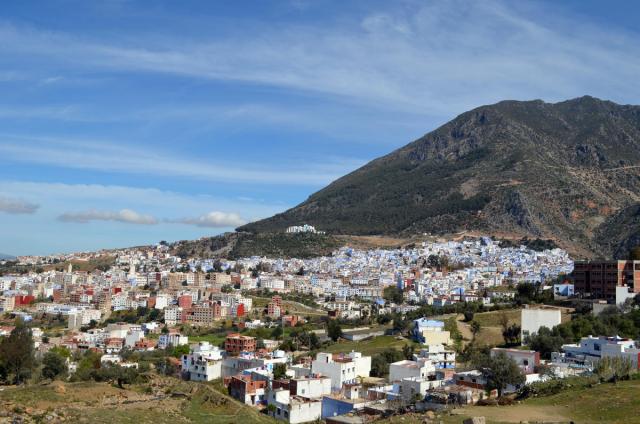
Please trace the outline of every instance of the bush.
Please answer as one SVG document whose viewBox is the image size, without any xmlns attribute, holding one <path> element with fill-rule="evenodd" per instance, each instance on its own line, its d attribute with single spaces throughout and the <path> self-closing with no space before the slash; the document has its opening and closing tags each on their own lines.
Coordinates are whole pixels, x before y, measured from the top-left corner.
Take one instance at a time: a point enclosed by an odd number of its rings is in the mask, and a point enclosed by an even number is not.
<svg viewBox="0 0 640 424">
<path fill-rule="evenodd" d="M 54 351 L 48 351 L 44 356 L 42 362 L 43 363 L 42 376 L 45 378 L 52 379 L 66 375 L 68 371 L 67 363 L 66 362 L 66 358 Z"/>
<path fill-rule="evenodd" d="M 589 387 L 597 383 L 597 378 L 589 376 L 591 377 L 572 377 L 561 379 L 554 379 L 542 382 L 537 382 L 526 385 L 518 392 L 518 398 L 541 397 L 551 396 L 562 392 L 572 388 L 582 388 Z"/>
</svg>

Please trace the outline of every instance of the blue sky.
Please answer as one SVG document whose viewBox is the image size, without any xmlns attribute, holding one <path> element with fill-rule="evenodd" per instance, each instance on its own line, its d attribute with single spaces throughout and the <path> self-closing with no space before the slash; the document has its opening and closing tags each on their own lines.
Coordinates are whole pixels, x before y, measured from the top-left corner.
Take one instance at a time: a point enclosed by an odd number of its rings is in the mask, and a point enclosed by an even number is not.
<svg viewBox="0 0 640 424">
<path fill-rule="evenodd" d="M 0 253 L 41 254 L 118 247 L 213 235 L 290 208 L 330 182 L 371 160 L 411 141 L 470 108 L 506 99 L 557 101 L 588 94 L 622 103 L 638 103 L 640 92 L 640 34 L 637 28 L 640 7 L 637 2 L 609 1 L 350 1 L 138 1 L 114 0 L 99 2 L 54 0 L 4 3 L 0 19 Z"/>
</svg>

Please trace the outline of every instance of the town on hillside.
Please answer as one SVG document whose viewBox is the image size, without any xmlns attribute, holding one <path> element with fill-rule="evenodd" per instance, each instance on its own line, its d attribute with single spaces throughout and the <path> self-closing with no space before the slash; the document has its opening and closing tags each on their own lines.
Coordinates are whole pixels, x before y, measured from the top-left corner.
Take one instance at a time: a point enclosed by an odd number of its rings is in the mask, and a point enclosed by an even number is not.
<svg viewBox="0 0 640 424">
<path fill-rule="evenodd" d="M 50 382 L 108 382 L 121 389 L 146 386 L 149 398 L 185 403 L 190 394 L 167 389 L 169 382 L 207 387 L 227 402 L 255 411 L 252 422 L 261 417 L 293 423 L 319 422 L 347 424 L 394 421 L 403 418 L 417 422 L 483 422 L 494 406 L 560 394 L 576 387 L 638 379 L 640 323 L 640 260 L 574 261 L 560 248 L 542 250 L 502 243 L 487 236 L 456 241 L 427 241 L 403 248 L 362 250 L 344 247 L 327 256 L 308 259 L 252 257 L 235 260 L 173 256 L 167 244 L 107 251 L 51 256 L 29 256 L 0 262 L 0 378 L 10 387 Z M 59 419 L 63 411 L 28 411 L 0 396 L 0 409 L 13 410 L 5 417 L 34 417 L 39 413 Z M 289 233 L 317 232 L 311 225 L 289 228 Z"/>
</svg>

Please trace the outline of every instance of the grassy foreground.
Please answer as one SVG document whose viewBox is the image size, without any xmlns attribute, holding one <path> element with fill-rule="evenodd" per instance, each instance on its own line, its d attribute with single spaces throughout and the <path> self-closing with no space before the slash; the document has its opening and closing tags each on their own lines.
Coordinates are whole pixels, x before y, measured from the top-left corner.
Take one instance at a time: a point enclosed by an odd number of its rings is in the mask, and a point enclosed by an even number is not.
<svg viewBox="0 0 640 424">
<path fill-rule="evenodd" d="M 275 424 L 274 420 L 243 404 L 215 390 L 211 384 L 184 382 L 170 378 L 163 378 L 144 385 L 133 385 L 122 390 L 107 383 L 66 383 L 56 382 L 51 384 L 20 387 L 4 387 L 0 394 L 0 411 L 4 411 L 4 417 L 12 419 L 21 418 L 25 423 L 39 422 L 108 423 L 157 424 L 237 423 Z"/>
<path fill-rule="evenodd" d="M 508 406 L 471 406 L 455 409 L 450 414 L 444 414 L 438 417 L 437 422 L 441 421 L 445 424 L 461 424 L 465 418 L 478 417 L 486 417 L 486 422 L 495 424 L 528 422 L 533 423 L 568 423 L 572 421 L 576 423 L 587 424 L 603 423 L 607 424 L 640 423 L 640 379 L 613 384 L 609 383 L 597 385 L 591 388 L 575 388 L 552 396 L 528 399 L 519 404 Z M 380 422 L 386 424 L 394 424 L 398 423 L 411 424 L 422 423 L 425 416 L 421 414 L 411 414 L 389 418 Z"/>
</svg>

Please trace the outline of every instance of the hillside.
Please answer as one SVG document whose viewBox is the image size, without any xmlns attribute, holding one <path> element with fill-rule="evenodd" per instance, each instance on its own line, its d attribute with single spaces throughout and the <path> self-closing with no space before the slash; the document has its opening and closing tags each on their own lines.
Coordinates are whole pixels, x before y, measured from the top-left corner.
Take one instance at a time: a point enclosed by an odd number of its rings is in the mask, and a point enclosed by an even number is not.
<svg viewBox="0 0 640 424">
<path fill-rule="evenodd" d="M 231 423 L 245 422 L 250 423 L 275 424 L 276 421 L 214 389 L 212 385 L 181 381 L 171 378 L 163 378 L 155 377 L 153 381 L 120 389 L 107 383 L 82 382 L 78 383 L 68 383 L 56 382 L 47 384 L 5 387 L 0 392 L 0 422 L 31 423 L 51 422 L 94 423 L 147 423 L 166 424 Z"/>
<path fill-rule="evenodd" d="M 289 225 L 308 223 L 331 234 L 411 236 L 418 233 L 449 234 L 463 231 L 546 239 L 551 239 L 578 256 L 625 256 L 629 245 L 640 240 L 635 223 L 640 202 L 640 107 L 620 105 L 587 96 L 554 104 L 539 101 L 505 101 L 466 112 L 441 127 L 404 147 L 373 161 L 315 193 L 298 206 L 267 219 L 242 226 L 238 230 L 253 233 L 280 232 Z"/>
<path fill-rule="evenodd" d="M 170 245 L 171 253 L 184 257 L 223 257 L 233 259 L 255 256 L 278 257 L 288 258 L 290 257 L 305 258 L 323 255 L 328 255 L 334 250 L 342 245 L 338 237 L 326 235 L 304 234 L 268 233 L 259 234 L 243 233 L 226 233 L 218 236 L 202 238 L 194 241 L 180 241 Z"/>
</svg>

